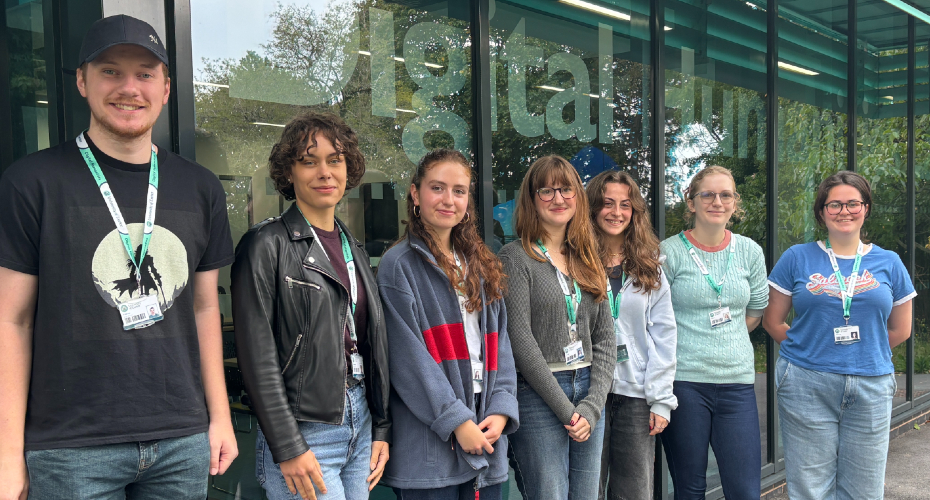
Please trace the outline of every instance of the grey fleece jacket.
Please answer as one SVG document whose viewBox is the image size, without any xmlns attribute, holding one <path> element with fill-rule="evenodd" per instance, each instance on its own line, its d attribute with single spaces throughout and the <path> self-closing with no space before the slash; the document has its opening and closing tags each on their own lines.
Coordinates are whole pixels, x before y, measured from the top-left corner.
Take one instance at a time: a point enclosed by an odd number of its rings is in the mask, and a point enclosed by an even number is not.
<svg viewBox="0 0 930 500">
<path fill-rule="evenodd" d="M 660 289 L 644 293 L 640 288 L 629 285 L 623 294 L 619 316 L 616 321 L 619 331 L 619 343 L 626 343 L 630 360 L 616 364 L 611 393 L 645 399 L 652 412 L 669 420 L 671 411 L 677 408 L 678 403 L 673 391 L 676 363 L 677 327 L 671 301 L 670 287 L 664 273 L 660 271 Z"/>
<path fill-rule="evenodd" d="M 576 412 L 587 420 L 592 427 L 596 424 L 605 405 L 607 395 L 611 387 L 616 356 L 613 320 L 607 299 L 597 303 L 593 295 L 583 290 L 577 317 L 577 334 L 583 345 L 586 360 L 591 362 L 590 388 L 587 396 L 575 407 L 561 389 L 547 363 L 565 363 L 563 348 L 571 343 L 565 300 L 553 267 L 548 261 L 540 262 L 526 254 L 519 239 L 504 246 L 498 255 L 508 276 L 505 300 L 508 316 L 508 330 L 517 369 L 531 387 L 539 394 L 562 423 L 569 424 L 572 416 Z"/>
</svg>

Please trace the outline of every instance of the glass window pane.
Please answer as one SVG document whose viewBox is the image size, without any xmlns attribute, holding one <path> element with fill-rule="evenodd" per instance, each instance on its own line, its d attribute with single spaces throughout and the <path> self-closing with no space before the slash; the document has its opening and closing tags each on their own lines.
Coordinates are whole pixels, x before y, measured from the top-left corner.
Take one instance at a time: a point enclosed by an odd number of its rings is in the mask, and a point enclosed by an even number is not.
<svg viewBox="0 0 930 500">
<path fill-rule="evenodd" d="M 10 99 L 12 135 L 10 144 L 13 150 L 12 158 L 14 161 L 36 151 L 49 147 L 49 118 L 54 123 L 56 118 L 54 109 L 50 116 L 48 104 L 48 90 L 46 78 L 46 42 L 52 38 L 45 34 L 43 12 L 44 0 L 4 2 L 6 25 L 3 30 L 8 51 L 10 79 Z"/>
<path fill-rule="evenodd" d="M 867 239 L 884 249 L 896 252 L 907 263 L 906 229 L 907 105 L 907 64 L 908 50 L 907 15 L 899 9 L 885 3 L 861 4 L 858 8 L 859 55 L 857 62 L 857 171 L 870 180 L 873 189 L 871 213 L 863 228 Z M 897 374 L 898 390 L 893 399 L 894 407 L 905 402 L 906 343 L 902 343 L 891 352 Z"/>
<path fill-rule="evenodd" d="M 914 360 L 914 379 L 913 393 L 915 401 L 930 398 L 930 292 L 930 211 L 930 131 L 930 26 L 917 22 L 917 42 L 914 47 L 917 64 L 916 81 L 915 146 L 916 210 L 916 265 L 913 277 L 918 294 L 914 301 L 915 327 L 913 333 L 915 355 Z M 904 386 L 899 380 L 899 389 Z M 896 362 L 896 372 L 900 368 Z"/>
<path fill-rule="evenodd" d="M 511 221 L 516 202 L 515 197 L 525 173 L 534 160 L 546 155 L 561 155 L 572 163 L 585 181 L 607 169 L 622 169 L 633 175 L 646 196 L 650 185 L 649 113 L 651 98 L 649 94 L 649 3 L 644 0 L 616 0 L 601 2 L 611 7 L 601 14 L 556 1 L 498 1 L 492 3 L 491 22 L 492 116 L 493 181 L 495 232 L 494 250 L 516 238 Z"/>
<path fill-rule="evenodd" d="M 277 194 L 268 175 L 267 161 L 272 146 L 280 137 L 284 124 L 305 109 L 334 112 L 356 131 L 368 168 L 360 186 L 347 192 L 335 212 L 366 247 L 373 265 L 403 231 L 402 219 L 406 216 L 406 192 L 417 161 L 432 147 L 453 147 L 472 157 L 472 115 L 470 1 L 422 2 L 412 0 L 392 2 L 321 0 L 191 0 L 197 161 L 216 173 L 226 189 L 230 223 L 235 243 L 256 222 L 279 214 L 290 204 Z M 261 490 L 254 478 L 254 440 L 255 418 L 241 400 L 242 387 L 236 366 L 227 269 L 221 271 L 219 287 L 227 364 L 227 380 L 238 431 L 240 455 L 232 472 L 211 481 L 211 497 L 227 492 L 246 498 L 261 498 Z M 393 498 L 385 488 L 377 488 L 373 498 Z"/>
<path fill-rule="evenodd" d="M 666 166 L 666 237 L 692 227 L 685 219 L 685 191 L 696 173 L 708 166 L 719 165 L 732 170 L 746 213 L 741 219 L 734 219 L 731 230 L 752 239 L 765 249 L 767 242 L 765 206 L 767 183 L 766 172 L 767 128 L 766 73 L 765 63 L 767 36 L 766 14 L 759 3 L 733 0 L 702 2 L 668 0 L 665 8 Z M 760 466 L 768 462 L 766 352 L 766 332 L 758 328 L 749 335 L 755 352 L 755 390 L 758 409 L 761 446 Z M 721 485 L 716 459 L 710 449 L 707 476 L 708 491 Z"/>
</svg>

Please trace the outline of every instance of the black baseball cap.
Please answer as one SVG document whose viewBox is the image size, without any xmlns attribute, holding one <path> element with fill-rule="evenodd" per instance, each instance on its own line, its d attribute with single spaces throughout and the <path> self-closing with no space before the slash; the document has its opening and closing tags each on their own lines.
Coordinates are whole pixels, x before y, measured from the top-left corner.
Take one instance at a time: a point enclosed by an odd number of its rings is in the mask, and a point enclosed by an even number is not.
<svg viewBox="0 0 930 500">
<path fill-rule="evenodd" d="M 166 49 L 162 41 L 153 27 L 144 21 L 125 15 L 116 15 L 101 19 L 93 23 L 84 38 L 80 49 L 78 66 L 93 60 L 110 47 L 122 44 L 132 44 L 146 48 L 167 66 L 168 60 Z"/>
</svg>

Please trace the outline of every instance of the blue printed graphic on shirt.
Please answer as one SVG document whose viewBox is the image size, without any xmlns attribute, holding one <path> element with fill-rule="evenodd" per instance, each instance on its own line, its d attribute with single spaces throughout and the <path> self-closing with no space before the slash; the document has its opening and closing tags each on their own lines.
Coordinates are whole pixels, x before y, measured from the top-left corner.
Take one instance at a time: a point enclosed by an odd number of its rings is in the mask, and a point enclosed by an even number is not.
<svg viewBox="0 0 930 500">
<path fill-rule="evenodd" d="M 849 325 L 859 326 L 861 341 L 853 344 L 835 344 L 833 328 L 845 325 L 839 284 L 833 272 L 828 254 L 819 242 L 791 246 L 780 258 L 769 277 L 769 282 L 777 291 L 791 296 L 796 315 L 788 331 L 788 338 L 781 343 L 780 355 L 803 368 L 833 373 L 867 376 L 885 375 L 894 372 L 887 330 L 888 319 L 893 307 L 911 300 L 916 294 L 911 280 L 899 256 L 874 244 L 863 256 L 852 302 Z M 837 256 L 837 261 L 848 291 L 852 288 L 851 274 L 855 256 Z"/>
</svg>

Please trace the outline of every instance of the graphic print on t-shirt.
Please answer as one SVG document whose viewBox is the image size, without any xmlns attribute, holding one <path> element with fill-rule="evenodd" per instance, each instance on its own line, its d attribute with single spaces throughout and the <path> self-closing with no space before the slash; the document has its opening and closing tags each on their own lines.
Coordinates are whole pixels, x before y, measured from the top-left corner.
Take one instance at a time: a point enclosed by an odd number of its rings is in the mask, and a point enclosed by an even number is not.
<svg viewBox="0 0 930 500">
<path fill-rule="evenodd" d="M 175 299 L 183 290 L 188 283 L 189 275 L 186 249 L 180 239 L 169 230 L 156 224 L 146 255 L 141 264 L 141 293 L 147 295 L 157 295 L 163 313 L 171 307 Z M 114 229 L 106 235 L 97 247 L 92 262 L 92 272 L 95 287 L 103 300 L 114 309 L 120 304 L 140 297 L 139 284 L 136 279 L 136 269 L 128 256 L 117 231 Z M 128 230 L 135 247 L 137 262 L 141 248 L 143 223 L 128 224 Z"/>
<path fill-rule="evenodd" d="M 835 274 L 831 274 L 826 277 L 819 273 L 814 273 L 809 278 L 810 282 L 805 286 L 813 295 L 820 295 L 824 293 L 831 297 L 841 298 L 841 291 L 837 280 Z M 855 291 L 854 296 L 859 294 L 880 287 L 880 284 L 867 269 L 858 278 Z M 851 285 L 851 276 L 843 276 L 848 290 Z"/>
</svg>

